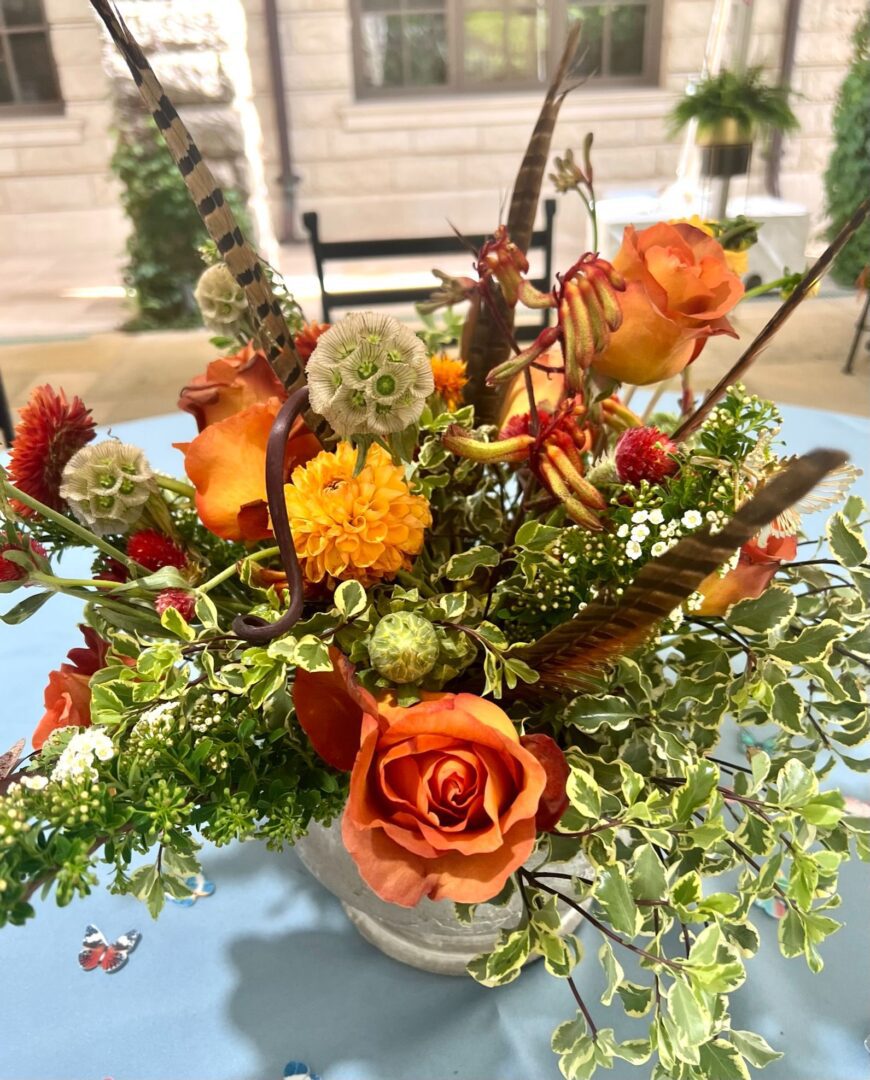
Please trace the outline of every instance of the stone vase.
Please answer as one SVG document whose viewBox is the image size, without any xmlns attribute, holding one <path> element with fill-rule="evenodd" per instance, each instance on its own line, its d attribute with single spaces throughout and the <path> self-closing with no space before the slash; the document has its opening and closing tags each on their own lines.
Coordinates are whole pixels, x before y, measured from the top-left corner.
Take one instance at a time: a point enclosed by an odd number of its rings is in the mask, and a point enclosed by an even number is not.
<svg viewBox="0 0 870 1080">
<path fill-rule="evenodd" d="M 485 904 L 477 905 L 471 925 L 465 925 L 456 919 L 453 902 L 424 900 L 413 908 L 404 908 L 383 901 L 363 882 L 352 859 L 342 843 L 340 821 L 330 826 L 312 825 L 308 835 L 296 843 L 295 849 L 304 865 L 316 880 L 340 900 L 347 915 L 362 937 L 393 959 L 431 973 L 460 976 L 466 975 L 466 965 L 475 956 L 492 948 L 501 930 L 516 926 L 522 913 L 522 900 L 516 892 L 508 904 L 502 907 Z M 561 904 L 562 933 L 573 933 L 582 917 L 578 912 Z M 571 862 L 558 864 L 558 871 L 582 874 L 588 865 L 581 855 Z M 530 864 L 540 870 L 540 860 Z"/>
</svg>

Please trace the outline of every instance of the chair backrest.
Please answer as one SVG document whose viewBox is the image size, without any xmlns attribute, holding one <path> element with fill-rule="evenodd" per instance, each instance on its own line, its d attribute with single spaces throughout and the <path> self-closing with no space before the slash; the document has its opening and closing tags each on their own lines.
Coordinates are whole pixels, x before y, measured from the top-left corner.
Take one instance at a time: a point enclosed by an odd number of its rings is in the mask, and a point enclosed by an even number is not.
<svg viewBox="0 0 870 1080">
<path fill-rule="evenodd" d="M 331 322 L 333 310 L 413 303 L 427 299 L 436 286 L 434 279 L 432 286 L 341 291 L 328 290 L 325 282 L 326 262 L 440 254 L 458 254 L 466 250 L 457 235 L 376 240 L 324 241 L 320 238 L 318 213 L 313 210 L 303 214 L 303 222 L 309 235 L 321 292 L 323 322 Z M 533 232 L 529 252 L 542 251 L 544 256 L 544 274 L 533 282 L 539 289 L 548 290 L 552 285 L 553 241 L 553 225 L 556 207 L 554 198 L 544 201 L 544 227 Z M 544 308 L 534 324 L 517 324 L 516 335 L 520 341 L 533 340 L 542 329 L 548 325 L 549 310 Z M 486 239 L 482 234 L 464 238 L 478 249 Z"/>
</svg>

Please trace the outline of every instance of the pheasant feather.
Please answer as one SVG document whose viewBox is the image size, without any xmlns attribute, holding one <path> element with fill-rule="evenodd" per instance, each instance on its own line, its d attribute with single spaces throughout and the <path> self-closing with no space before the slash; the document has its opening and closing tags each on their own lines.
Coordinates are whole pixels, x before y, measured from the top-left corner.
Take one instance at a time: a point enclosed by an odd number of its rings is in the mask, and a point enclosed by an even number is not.
<svg viewBox="0 0 870 1080">
<path fill-rule="evenodd" d="M 715 535 L 708 528 L 683 539 L 664 555 L 645 564 L 619 604 L 592 603 L 571 620 L 554 629 L 518 654 L 541 674 L 538 685 L 564 691 L 579 690 L 589 678 L 628 651 L 644 643 L 658 623 L 688 598 L 708 575 L 725 563 L 732 554 L 784 511 L 802 499 L 827 475 L 843 465 L 847 455 L 834 450 L 817 450 L 793 461 L 739 509 L 733 518 Z"/>
<path fill-rule="evenodd" d="M 244 292 L 261 332 L 270 365 L 290 393 L 305 384 L 304 367 L 294 347 L 293 340 L 260 260 L 245 239 L 221 191 L 185 125 L 181 120 L 137 42 L 109 0 L 90 0 L 125 60 L 146 106 L 151 113 L 181 174 L 207 230 L 228 268 Z M 329 428 L 321 417 L 312 413 L 305 416 L 309 426 L 321 439 L 329 436 Z"/>
</svg>

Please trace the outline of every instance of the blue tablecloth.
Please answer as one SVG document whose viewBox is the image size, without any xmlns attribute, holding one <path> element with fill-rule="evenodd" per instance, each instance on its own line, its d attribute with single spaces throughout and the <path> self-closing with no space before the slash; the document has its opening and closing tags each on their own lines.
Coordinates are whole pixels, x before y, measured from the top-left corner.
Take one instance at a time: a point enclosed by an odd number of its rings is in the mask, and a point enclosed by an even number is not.
<svg viewBox="0 0 870 1080">
<path fill-rule="evenodd" d="M 303 1059 L 326 1080 L 524 1080 L 559 1076 L 548 1042 L 554 1025 L 574 1012 L 568 988 L 535 965 L 510 987 L 489 991 L 468 980 L 423 974 L 386 958 L 358 937 L 335 900 L 308 876 L 293 853 L 273 854 L 256 844 L 202 852 L 205 870 L 217 886 L 214 896 L 186 909 L 169 905 L 156 923 L 136 900 L 99 892 L 62 910 L 46 901 L 28 927 L 0 930 L 0 1080 L 278 1080 L 288 1059 Z M 776 923 L 759 911 L 755 921 L 762 935 L 762 952 L 748 964 L 749 980 L 733 1001 L 734 1026 L 761 1032 L 787 1056 L 763 1072 L 771 1080 L 869 1080 L 870 1059 L 862 1044 L 870 1029 L 868 867 L 850 863 L 842 872 L 844 928 L 824 945 L 825 970 L 812 977 L 801 960 L 785 961 L 776 950 Z M 42 687 L 74 641 L 78 604 L 59 596 L 22 627 L 0 627 L 0 680 L 4 701 L 0 729 L 0 750 L 31 731 L 42 712 Z M 846 448 L 859 464 L 866 464 L 870 423 L 860 418 L 784 407 L 786 440 L 794 452 L 822 445 Z M 85 924 L 94 923 L 111 937 L 137 927 L 144 937 L 126 968 L 115 976 L 80 971 L 76 958 Z M 117 425 L 114 433 L 145 448 L 156 468 L 179 473 L 181 460 L 169 444 L 188 435 L 188 417 L 176 416 Z M 632 1031 L 617 1013 L 597 1005 L 601 982 L 596 958 L 597 936 L 584 932 L 590 955 L 577 971 L 580 988 L 602 1025 Z M 868 799 L 867 781 L 848 773 L 837 778 L 847 792 Z M 612 1080 L 637 1080 L 649 1070 L 617 1066 Z"/>
</svg>

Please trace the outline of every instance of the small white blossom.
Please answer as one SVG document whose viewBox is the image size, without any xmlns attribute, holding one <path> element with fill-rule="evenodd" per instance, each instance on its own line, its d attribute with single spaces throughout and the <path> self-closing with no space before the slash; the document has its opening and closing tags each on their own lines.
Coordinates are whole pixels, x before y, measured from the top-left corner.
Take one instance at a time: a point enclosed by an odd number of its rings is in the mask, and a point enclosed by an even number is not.
<svg viewBox="0 0 870 1080">
<path fill-rule="evenodd" d="M 623 524 L 618 527 L 616 534 L 618 538 L 626 538 L 629 534 L 629 526 L 626 524 Z"/>
<path fill-rule="evenodd" d="M 688 510 L 682 515 L 681 522 L 684 528 L 691 529 L 697 528 L 703 524 L 703 516 L 696 510 Z"/>
<path fill-rule="evenodd" d="M 650 524 L 658 526 L 664 524 L 664 516 L 660 508 L 656 508 L 649 513 L 648 520 Z"/>
<path fill-rule="evenodd" d="M 43 775 L 25 775 L 20 778 L 20 782 L 23 787 L 35 791 L 44 790 L 48 783 L 48 778 Z"/>
<path fill-rule="evenodd" d="M 665 542 L 659 541 L 652 546 L 651 553 L 653 557 L 659 557 L 665 553 L 668 549 L 669 545 Z"/>
<path fill-rule="evenodd" d="M 694 592 L 686 600 L 686 609 L 691 612 L 699 610 L 702 606 L 705 598 L 700 592 Z"/>
<path fill-rule="evenodd" d="M 671 612 L 669 619 L 673 628 L 676 629 L 684 622 L 684 613 L 682 607 L 678 607 Z"/>
<path fill-rule="evenodd" d="M 631 539 L 637 542 L 641 542 L 649 536 L 651 530 L 645 524 L 641 524 L 634 527 L 631 532 Z"/>
<path fill-rule="evenodd" d="M 631 519 L 632 523 L 639 524 L 648 520 L 650 514 L 645 510 L 640 510 L 633 513 Z"/>
<path fill-rule="evenodd" d="M 641 546 L 635 540 L 630 540 L 626 546 L 625 552 L 629 559 L 636 560 L 640 558 L 643 554 Z"/>
</svg>

